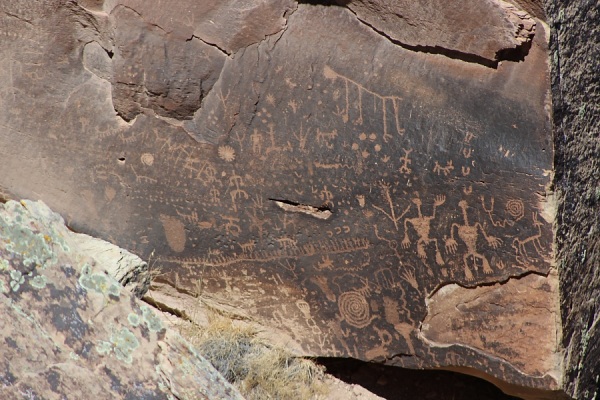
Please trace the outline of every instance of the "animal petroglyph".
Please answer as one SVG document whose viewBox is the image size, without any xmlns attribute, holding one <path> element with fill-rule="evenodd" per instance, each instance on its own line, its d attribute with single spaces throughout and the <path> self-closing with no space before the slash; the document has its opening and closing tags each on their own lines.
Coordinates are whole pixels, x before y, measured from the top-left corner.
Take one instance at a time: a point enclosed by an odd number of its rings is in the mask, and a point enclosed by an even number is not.
<svg viewBox="0 0 600 400">
<path fill-rule="evenodd" d="M 287 237 L 283 237 L 281 238 L 277 238 L 276 240 L 282 249 L 292 249 L 297 248 L 297 240 Z"/>
<path fill-rule="evenodd" d="M 451 226 L 450 238 L 446 239 L 445 247 L 450 254 L 455 254 L 458 248 L 458 244 L 454 237 L 455 227 L 459 237 L 466 246 L 467 251 L 463 257 L 464 266 L 466 279 L 470 281 L 474 279 L 473 275 L 469 266 L 469 259 L 471 259 L 475 270 L 479 270 L 478 259 L 482 264 L 483 272 L 487 274 L 493 273 L 488 260 L 485 256 L 477 251 L 477 241 L 479 237 L 479 232 L 481 232 L 490 246 L 495 249 L 501 244 L 502 240 L 486 233 L 482 225 L 478 222 L 473 225 L 469 223 L 467 211 L 468 205 L 465 200 L 461 200 L 458 204 L 462 211 L 464 223 L 463 226 L 454 222 Z"/>
<path fill-rule="evenodd" d="M 333 149 L 334 145 L 330 142 L 335 139 L 338 135 L 337 131 L 335 128 L 334 130 L 330 132 L 326 132 L 322 131 L 318 128 L 317 127 L 316 138 L 316 142 L 321 145 L 325 145 L 328 149 Z"/>
<path fill-rule="evenodd" d="M 408 224 L 412 225 L 419 238 L 417 241 L 417 255 L 423 260 L 427 258 L 426 250 L 426 246 L 432 242 L 435 246 L 435 257 L 437 265 L 443 265 L 444 261 L 442 258 L 437 239 L 433 238 L 430 238 L 431 222 L 436 217 L 436 208 L 445 203 L 446 199 L 445 195 L 437 195 L 434 201 L 432 215 L 430 216 L 424 216 L 421 210 L 422 202 L 420 198 L 413 198 L 412 201 L 417 207 L 417 212 L 418 216 L 413 218 L 406 218 L 404 221 L 404 226 L 405 234 L 402 243 L 402 248 L 408 248 L 411 243 L 408 232 Z"/>
<path fill-rule="evenodd" d="M 544 248 L 541 243 L 540 239 L 542 235 L 542 227 L 544 224 L 538 221 L 537 217 L 537 213 L 533 212 L 532 217 L 533 225 L 538 229 L 538 233 L 523 239 L 514 238 L 512 246 L 516 253 L 517 258 L 517 262 L 521 264 L 526 264 L 527 260 L 529 257 L 529 252 L 534 251 L 537 256 L 541 255 L 544 250 Z"/>
</svg>

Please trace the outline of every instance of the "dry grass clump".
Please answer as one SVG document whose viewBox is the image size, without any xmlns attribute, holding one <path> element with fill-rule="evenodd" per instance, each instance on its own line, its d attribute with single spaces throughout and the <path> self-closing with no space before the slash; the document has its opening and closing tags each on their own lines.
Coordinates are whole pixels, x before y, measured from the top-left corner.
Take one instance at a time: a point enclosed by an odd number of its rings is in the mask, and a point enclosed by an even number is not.
<svg viewBox="0 0 600 400">
<path fill-rule="evenodd" d="M 183 328 L 181 334 L 188 338 L 203 356 L 230 382 L 235 385 L 248 400 L 279 399 L 310 399 L 326 391 L 323 381 L 324 377 L 324 368 L 310 360 L 293 356 L 285 349 L 270 345 L 258 337 L 258 330 L 248 325 L 239 325 L 226 318 L 214 315 L 209 318 L 210 324 L 205 328 L 190 324 Z"/>
</svg>

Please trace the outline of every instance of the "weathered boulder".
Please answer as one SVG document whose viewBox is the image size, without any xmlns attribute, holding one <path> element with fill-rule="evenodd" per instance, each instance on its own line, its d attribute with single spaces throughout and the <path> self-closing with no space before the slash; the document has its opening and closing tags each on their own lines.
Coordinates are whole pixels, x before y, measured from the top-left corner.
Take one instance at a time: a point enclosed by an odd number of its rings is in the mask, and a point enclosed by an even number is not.
<svg viewBox="0 0 600 400">
<path fill-rule="evenodd" d="M 556 174 L 554 184 L 558 195 L 556 243 L 556 256 L 559 267 L 561 311 L 563 329 L 562 346 L 565 350 L 564 371 L 564 387 L 574 399 L 588 400 L 600 398 L 600 212 L 600 142 L 599 138 L 600 124 L 600 4 L 596 1 L 576 1 L 566 2 L 547 0 L 546 4 L 551 30 L 550 52 L 552 65 L 552 97 Z"/>
<path fill-rule="evenodd" d="M 10 201 L 0 207 L 0 306 L 3 318 L 0 324 L 2 335 L 0 380 L 2 384 L 0 396 L 6 398 L 82 399 L 87 398 L 110 399 L 218 399 L 242 399 L 237 391 L 179 335 L 166 329 L 150 307 L 138 301 L 136 297 L 106 272 L 117 269 L 128 284 L 136 274 L 141 284 L 133 287 L 134 292 L 142 293 L 148 265 L 135 256 L 108 243 L 69 231 L 61 218 L 41 202 Z"/>
<path fill-rule="evenodd" d="M 398 25 L 404 2 L 345 2 L 346 7 L 280 0 L 192 2 L 163 1 L 159 6 L 140 1 L 10 1 L 3 2 L 1 20 L 18 34 L 2 45 L 0 104 L 0 183 L 6 196 L 40 198 L 62 213 L 75 230 L 93 234 L 147 257 L 154 251 L 161 267 L 162 303 L 185 310 L 169 293 L 190 298 L 202 294 L 218 306 L 250 317 L 280 333 L 299 354 L 357 358 L 413 368 L 446 368 L 486 377 L 514 394 L 552 398 L 560 388 L 560 372 L 556 368 L 558 302 L 552 250 L 554 207 L 548 188 L 553 174 L 545 24 L 532 18 L 512 5 L 494 1 L 472 2 L 473 11 L 459 13 L 455 5 L 438 2 L 443 12 L 430 12 L 425 1 L 407 10 L 407 26 Z M 444 320 L 435 314 L 450 291 L 457 306 L 483 291 L 481 302 L 450 310 Z M 536 363 L 531 360 L 531 336 L 537 336 L 544 353 Z M 536 298 L 513 295 L 529 287 Z M 511 344 L 498 330 L 511 330 Z M 463 336 L 447 337 L 446 328 Z"/>
</svg>

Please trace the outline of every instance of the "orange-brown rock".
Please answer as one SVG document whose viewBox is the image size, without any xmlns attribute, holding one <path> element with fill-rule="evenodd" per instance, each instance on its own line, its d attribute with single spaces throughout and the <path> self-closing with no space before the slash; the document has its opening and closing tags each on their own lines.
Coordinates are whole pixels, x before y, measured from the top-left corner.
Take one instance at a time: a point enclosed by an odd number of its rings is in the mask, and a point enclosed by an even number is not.
<svg viewBox="0 0 600 400">
<path fill-rule="evenodd" d="M 40 198 L 63 214 L 73 229 L 100 236 L 146 258 L 153 253 L 161 267 L 162 303 L 169 303 L 169 294 L 209 297 L 214 305 L 247 316 L 280 333 L 299 353 L 316 356 L 357 358 L 417 369 L 438 368 L 459 370 L 486 377 L 511 392 L 549 398 L 561 391 L 561 375 L 555 372 L 556 297 L 552 247 L 555 210 L 549 191 L 553 168 L 545 26 L 514 5 L 498 1 L 470 2 L 469 12 L 445 1 L 433 12 L 426 2 L 352 1 L 340 6 L 278 0 L 251 0 L 241 9 L 236 1 L 164 1 L 155 6 L 142 1 L 8 1 L 1 4 L 0 91 L 0 184 L 7 197 Z M 529 365 L 524 344 L 510 352 L 497 329 L 524 325 L 534 316 L 537 326 L 524 329 L 522 339 L 538 334 L 544 338 L 542 359 Z M 434 318 L 440 296 L 454 284 L 455 304 L 468 301 L 474 293 L 487 292 L 478 306 Z M 441 330 L 447 319 L 465 317 L 496 324 L 481 338 L 481 329 L 454 320 L 455 336 Z M 534 278 L 536 298 L 521 298 L 512 291 Z M 530 309 L 533 303 L 549 312 Z M 511 326 L 504 309 L 511 309 Z"/>
</svg>

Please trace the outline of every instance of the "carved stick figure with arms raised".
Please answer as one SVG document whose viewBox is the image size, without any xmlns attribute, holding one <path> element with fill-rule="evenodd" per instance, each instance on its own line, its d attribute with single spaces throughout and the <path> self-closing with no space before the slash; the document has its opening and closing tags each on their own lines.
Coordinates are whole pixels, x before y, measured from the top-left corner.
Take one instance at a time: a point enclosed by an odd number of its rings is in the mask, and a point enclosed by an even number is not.
<svg viewBox="0 0 600 400">
<path fill-rule="evenodd" d="M 405 236 L 401 244 L 403 248 L 408 248 L 411 243 L 408 233 L 408 224 L 412 225 L 419 238 L 417 242 L 417 253 L 420 259 L 424 259 L 427 257 L 426 253 L 425 246 L 431 243 L 435 245 L 436 262 L 439 266 L 444 264 L 438 245 L 437 239 L 429 237 L 431 226 L 431 220 L 435 219 L 437 207 L 445 203 L 446 198 L 442 195 L 437 195 L 434 201 L 432 215 L 430 216 L 423 216 L 421 209 L 422 202 L 420 198 L 413 198 L 412 201 L 417 207 L 418 216 L 414 218 L 406 218 L 404 221 Z"/>
<path fill-rule="evenodd" d="M 455 254 L 458 248 L 458 244 L 454 237 L 455 227 L 459 238 L 463 241 L 467 248 L 467 252 L 463 257 L 465 272 L 465 276 L 468 281 L 472 281 L 474 279 L 468 263 L 471 257 L 474 269 L 478 270 L 477 260 L 481 261 L 484 274 L 489 274 L 493 272 L 487 259 L 485 256 L 477 252 L 477 241 L 479 237 L 479 230 L 490 246 L 495 249 L 501 244 L 502 240 L 486 233 L 482 225 L 478 222 L 473 225 L 469 224 L 467 212 L 468 205 L 465 200 L 461 200 L 458 205 L 462 210 L 464 224 L 460 225 L 456 223 L 452 224 L 451 229 L 450 238 L 446 239 L 445 246 L 448 253 Z"/>
</svg>

